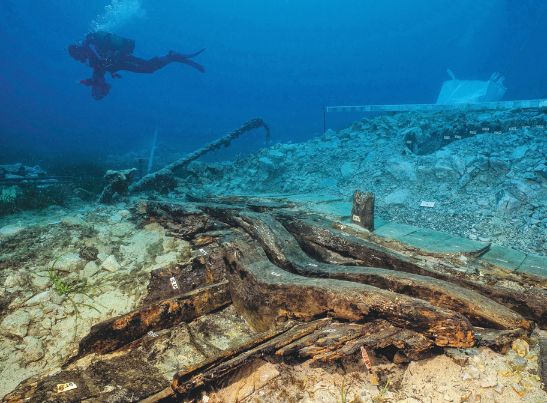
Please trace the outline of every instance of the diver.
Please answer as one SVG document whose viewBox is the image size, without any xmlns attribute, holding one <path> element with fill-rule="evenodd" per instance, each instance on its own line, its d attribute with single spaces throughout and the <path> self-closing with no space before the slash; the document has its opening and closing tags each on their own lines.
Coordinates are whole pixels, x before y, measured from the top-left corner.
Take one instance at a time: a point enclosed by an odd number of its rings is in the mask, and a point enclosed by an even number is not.
<svg viewBox="0 0 547 403">
<path fill-rule="evenodd" d="M 184 63 L 196 69 L 201 72 L 205 72 L 204 67 L 191 59 L 202 53 L 205 49 L 186 55 L 171 51 L 164 56 L 143 59 L 133 55 L 135 44 L 134 40 L 124 38 L 114 34 L 102 31 L 89 33 L 83 41 L 77 44 L 71 44 L 68 48 L 69 55 L 76 60 L 89 65 L 93 70 L 92 77 L 80 81 L 81 84 L 91 87 L 93 97 L 97 100 L 104 98 L 109 93 L 111 86 L 105 79 L 105 74 L 109 72 L 113 79 L 121 78 L 117 71 L 128 71 L 136 73 L 152 73 L 173 62 Z"/>
</svg>

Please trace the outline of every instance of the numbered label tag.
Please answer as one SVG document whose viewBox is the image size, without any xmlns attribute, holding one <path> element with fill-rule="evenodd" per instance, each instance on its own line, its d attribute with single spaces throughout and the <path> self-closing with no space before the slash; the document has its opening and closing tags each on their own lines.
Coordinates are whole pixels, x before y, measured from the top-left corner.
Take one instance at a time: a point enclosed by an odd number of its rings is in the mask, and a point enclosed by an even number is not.
<svg viewBox="0 0 547 403">
<path fill-rule="evenodd" d="M 153 338 L 158 337 L 158 334 L 151 330 L 151 331 L 148 332 L 147 335 Z"/>
<path fill-rule="evenodd" d="M 73 382 L 67 382 L 69 383 L 57 384 L 56 387 L 56 392 L 59 393 L 63 393 L 77 388 L 77 385 Z"/>
<path fill-rule="evenodd" d="M 421 201 L 420 205 L 421 207 L 432 208 L 435 206 L 435 202 L 433 201 Z"/>
<path fill-rule="evenodd" d="M 171 277 L 170 280 L 171 285 L 174 290 L 177 290 L 179 287 L 177 282 L 175 278 L 176 277 Z"/>
<path fill-rule="evenodd" d="M 207 253 L 205 249 L 204 248 L 200 248 L 199 251 L 202 255 L 207 256 Z"/>
<path fill-rule="evenodd" d="M 361 223 L 361 220 L 359 216 L 355 215 L 352 216 L 353 221 L 360 223 Z"/>
<path fill-rule="evenodd" d="M 447 135 L 445 135 L 444 138 L 446 140 L 450 140 L 451 137 Z"/>
<path fill-rule="evenodd" d="M 462 139 L 462 136 L 458 135 L 453 136 L 457 139 Z"/>
</svg>

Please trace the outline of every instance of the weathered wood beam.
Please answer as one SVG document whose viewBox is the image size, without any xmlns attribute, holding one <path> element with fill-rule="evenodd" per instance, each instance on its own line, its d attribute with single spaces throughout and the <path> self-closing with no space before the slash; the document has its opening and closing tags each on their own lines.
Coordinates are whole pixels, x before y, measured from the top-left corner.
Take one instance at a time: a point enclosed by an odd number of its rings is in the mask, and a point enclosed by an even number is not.
<svg viewBox="0 0 547 403">
<path fill-rule="evenodd" d="M 374 321 L 362 324 L 354 323 L 342 323 L 334 322 L 276 351 L 276 355 L 286 357 L 297 357 L 319 361 L 333 361 L 359 354 L 361 345 L 370 351 L 381 349 L 392 346 L 398 349 L 405 356 L 412 359 L 421 359 L 434 347 L 430 339 L 420 334 L 407 329 L 400 329 L 383 320 L 374 320 Z"/>
<path fill-rule="evenodd" d="M 231 350 L 227 350 L 216 356 L 198 365 L 179 372 L 174 376 L 172 384 L 172 389 L 181 395 L 185 395 L 190 392 L 207 384 L 219 381 L 226 376 L 249 362 L 255 358 L 268 355 L 298 339 L 303 337 L 328 324 L 328 321 L 323 319 L 310 322 L 311 323 L 288 323 L 271 329 L 262 333 L 250 342 Z"/>
<path fill-rule="evenodd" d="M 223 252 L 215 239 L 208 245 L 203 247 L 196 251 L 198 255 L 189 261 L 184 263 L 160 268 L 152 271 L 150 275 L 150 280 L 147 288 L 148 292 L 145 298 L 141 301 L 140 305 L 145 306 L 150 305 L 159 301 L 175 297 L 212 284 L 221 283 L 225 280 L 225 274 L 223 256 Z M 173 288 L 171 282 L 173 278 L 177 284 L 177 289 Z"/>
<path fill-rule="evenodd" d="M 201 288 L 180 296 L 164 300 L 149 306 L 143 307 L 127 314 L 116 317 L 93 326 L 88 335 L 80 341 L 78 354 L 68 362 L 72 362 L 90 353 L 97 353 L 104 354 L 115 350 L 146 335 L 150 331 L 154 331 L 169 328 L 180 322 L 189 322 L 200 316 L 222 308 L 230 303 L 230 296 L 228 290 L 228 285 L 226 281 Z"/>
<path fill-rule="evenodd" d="M 283 224 L 297 239 L 304 249 L 312 253 L 324 248 L 324 253 L 314 253 L 315 257 L 332 262 L 337 259 L 333 252 L 347 260 L 343 264 L 369 265 L 379 267 L 431 277 L 446 281 L 477 292 L 536 322 L 543 328 L 547 326 L 547 290 L 540 284 L 531 284 L 524 282 L 518 290 L 504 286 L 503 282 L 509 279 L 516 282 L 525 280 L 515 275 L 498 275 L 494 272 L 486 271 L 480 275 L 468 272 L 457 268 L 453 268 L 448 264 L 432 264 L 427 261 L 427 257 L 416 254 L 411 258 L 370 241 L 337 230 L 329 220 L 317 216 L 300 218 L 287 214 L 279 214 L 278 218 Z"/>
<path fill-rule="evenodd" d="M 149 200 L 140 200 L 133 208 L 134 213 L 142 223 L 157 222 L 165 228 L 182 239 L 189 240 L 193 239 L 197 235 L 209 231 L 222 229 L 223 225 L 209 216 L 205 214 L 194 206 L 189 204 L 168 203 Z"/>
<path fill-rule="evenodd" d="M 374 212 L 375 198 L 373 193 L 369 192 L 361 192 L 356 190 L 353 196 L 352 221 L 370 231 L 374 231 Z"/>
<path fill-rule="evenodd" d="M 295 239 L 272 215 L 247 212 L 235 213 L 229 209 L 225 215 L 227 222 L 236 223 L 259 242 L 272 262 L 289 271 L 306 277 L 323 277 L 362 283 L 425 300 L 433 305 L 458 312 L 464 315 L 474 323 L 502 329 L 531 328 L 531 323 L 519 314 L 492 300 L 474 291 L 445 281 L 430 277 L 380 268 L 333 265 L 315 261 L 303 252 Z M 220 220 L 223 216 L 223 209 L 218 209 L 213 212 Z M 397 257 L 390 256 L 394 261 Z"/>
<path fill-rule="evenodd" d="M 512 342 L 519 337 L 526 337 L 527 335 L 523 329 L 503 330 L 491 329 L 476 327 L 474 330 L 478 341 L 478 345 L 481 346 L 488 347 L 494 350 L 499 351 L 505 354 L 511 346 Z"/>
<path fill-rule="evenodd" d="M 233 303 L 240 313 L 258 330 L 267 329 L 280 321 L 289 318 L 308 321 L 321 316 L 326 316 L 351 321 L 366 321 L 378 318 L 386 319 L 395 326 L 412 329 L 425 335 L 439 346 L 474 346 L 474 341 L 471 324 L 464 316 L 456 312 L 434 306 L 425 301 L 360 283 L 322 278 L 310 278 L 297 275 L 281 269 L 272 263 L 258 245 L 251 241 L 245 242 L 238 240 L 228 243 L 227 250 L 228 279 Z"/>
<path fill-rule="evenodd" d="M 166 388 L 170 383 L 161 372 L 141 354 L 124 354 L 101 360 L 96 360 L 82 368 L 67 369 L 42 377 L 31 378 L 21 383 L 15 390 L 4 397 L 3 402 L 15 403 L 28 402 L 57 402 L 61 403 L 78 402 L 123 402 L 138 401 Z M 74 383 L 76 388 L 59 393 L 56 387 L 68 383 Z"/>
</svg>

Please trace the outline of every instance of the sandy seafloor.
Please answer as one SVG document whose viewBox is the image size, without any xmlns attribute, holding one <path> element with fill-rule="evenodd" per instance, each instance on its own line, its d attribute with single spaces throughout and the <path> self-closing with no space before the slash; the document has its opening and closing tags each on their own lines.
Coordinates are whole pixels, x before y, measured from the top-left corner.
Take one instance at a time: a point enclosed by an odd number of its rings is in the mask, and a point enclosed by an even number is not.
<svg viewBox="0 0 547 403">
<path fill-rule="evenodd" d="M 453 128 L 453 116 L 438 116 L 434 124 L 423 116 L 415 114 L 378 117 L 300 144 L 278 144 L 235 162 L 217 163 L 194 163 L 180 180 L 178 188 L 169 196 L 176 200 L 186 193 L 262 195 L 304 194 L 311 199 L 348 201 L 355 189 L 374 191 L 377 198 L 377 212 L 384 220 L 406 223 L 447 232 L 472 239 L 486 241 L 541 255 L 546 253 L 547 199 L 546 133 L 538 122 L 546 122 L 545 114 L 534 114 L 534 125 L 527 124 L 531 116 L 513 113 L 478 115 L 470 119 L 479 127 L 495 121 L 499 130 L 484 131 L 462 138 L 420 156 L 408 150 L 407 141 L 412 138 L 427 146 L 428 140 Z M 132 219 L 130 210 L 138 195 L 107 206 L 74 200 L 64 207 L 50 207 L 39 211 L 21 212 L 0 218 L 0 396 L 5 395 L 26 378 L 58 370 L 93 324 L 134 309 L 145 295 L 151 271 L 189 259 L 194 252 L 186 242 L 173 238 L 158 223 L 139 228 Z M 502 402 L 547 402 L 547 397 L 539 382 L 537 334 L 529 341 L 517 344 L 505 356 L 486 349 L 471 349 L 451 357 L 443 355 L 404 366 L 379 361 L 389 375 L 390 383 L 373 384 L 359 360 L 344 366 L 276 365 L 260 362 L 232 386 L 206 397 L 203 401 L 264 401 L 341 402 L 341 390 L 347 391 L 347 401 L 456 402 L 465 401 Z M 48 274 L 52 270 L 75 284 L 85 284 L 80 291 L 67 298 L 56 293 Z M 422 200 L 435 201 L 435 208 L 420 208 Z M 173 375 L 168 365 L 164 370 L 167 380 Z M 165 152 L 158 161 L 168 160 L 172 157 Z"/>
</svg>

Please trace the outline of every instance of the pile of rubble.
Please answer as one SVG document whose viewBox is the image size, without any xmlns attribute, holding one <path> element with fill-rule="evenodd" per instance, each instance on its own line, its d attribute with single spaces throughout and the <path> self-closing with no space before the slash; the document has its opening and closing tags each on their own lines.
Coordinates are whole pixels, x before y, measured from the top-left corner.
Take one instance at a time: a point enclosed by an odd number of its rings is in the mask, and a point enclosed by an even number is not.
<svg viewBox="0 0 547 403">
<path fill-rule="evenodd" d="M 12 224 L 5 225 L 7 218 L 0 222 L 0 371 L 0 397 L 12 390 L 19 382 L 34 375 L 59 368 L 77 350 L 80 339 L 87 334 L 93 324 L 134 309 L 146 292 L 150 271 L 188 259 L 190 250 L 186 242 L 168 236 L 162 227 L 152 224 L 140 229 L 129 220 L 130 212 L 119 206 L 64 210 L 52 220 L 42 221 L 28 212 L 8 217 Z M 56 215 L 53 210 L 49 216 Z"/>
<path fill-rule="evenodd" d="M 545 154 L 547 147 L 547 114 L 542 111 L 506 111 L 491 113 L 479 112 L 405 113 L 381 116 L 356 122 L 349 128 L 336 132 L 330 130 L 322 136 L 304 143 L 279 144 L 233 163 L 193 163 L 179 188 L 183 192 L 202 190 L 206 193 L 221 194 L 311 193 L 322 197 L 328 195 L 349 201 L 355 188 L 376 193 L 378 213 L 385 219 L 425 227 L 475 239 L 481 239 L 535 253 L 544 253 L 546 247 L 544 233 L 547 226 L 547 164 Z M 422 201 L 431 202 L 425 204 L 432 207 L 422 207 Z"/>
</svg>

